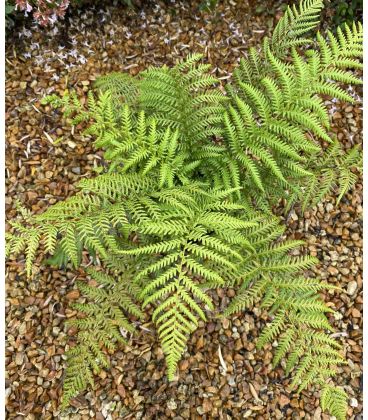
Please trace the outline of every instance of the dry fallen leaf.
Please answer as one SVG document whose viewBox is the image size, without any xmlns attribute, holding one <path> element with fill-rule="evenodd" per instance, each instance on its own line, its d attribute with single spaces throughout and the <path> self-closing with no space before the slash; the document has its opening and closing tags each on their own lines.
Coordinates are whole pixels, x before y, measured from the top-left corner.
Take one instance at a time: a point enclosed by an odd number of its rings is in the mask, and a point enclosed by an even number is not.
<svg viewBox="0 0 368 420">
<path fill-rule="evenodd" d="M 250 382 L 249 384 L 249 388 L 251 393 L 255 400 L 256 400 L 257 404 L 262 403 L 263 403 L 261 399 L 259 398 L 258 394 L 255 389 L 253 385 Z"/>
</svg>

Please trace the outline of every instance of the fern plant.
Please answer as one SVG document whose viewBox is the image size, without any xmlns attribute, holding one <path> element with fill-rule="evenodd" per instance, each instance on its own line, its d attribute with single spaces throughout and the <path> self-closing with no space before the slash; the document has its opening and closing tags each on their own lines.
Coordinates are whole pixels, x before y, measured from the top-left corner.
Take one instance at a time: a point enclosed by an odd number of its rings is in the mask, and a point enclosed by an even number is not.
<svg viewBox="0 0 368 420">
<path fill-rule="evenodd" d="M 326 41 L 319 32 L 315 41 L 303 37 L 317 24 L 323 0 L 303 0 L 298 8 L 289 9 L 279 22 L 271 39 L 265 39 L 260 52 L 254 49 L 242 60 L 224 94 L 199 55 L 194 54 L 171 68 L 149 69 L 134 78 L 116 73 L 101 77 L 96 84 L 96 92 L 89 92 L 86 106 L 82 105 L 75 93 L 67 93 L 62 99 L 52 94 L 43 101 L 62 108 L 73 124 L 85 124 L 85 135 L 93 137 L 95 147 L 103 149 L 106 165 L 98 168 L 96 176 L 80 181 L 76 195 L 49 207 L 43 214 L 33 215 L 20 207 L 20 217 L 11 221 L 12 231 L 7 234 L 8 254 L 25 254 L 27 275 L 31 276 L 37 253 L 53 255 L 50 261 L 81 266 L 85 252 L 98 268 L 88 270 L 93 283 L 77 283 L 88 303 L 75 304 L 80 316 L 71 322 L 78 330 L 74 346 L 69 350 L 63 405 L 92 383 L 93 374 L 109 364 L 107 354 L 123 341 L 120 333 L 133 332 L 132 319 L 148 314 L 155 325 L 166 360 L 169 381 L 176 379 L 176 369 L 190 335 L 198 327 L 198 321 L 208 319 L 214 309 L 210 289 L 231 286 L 237 289 L 237 294 L 222 315 L 227 316 L 258 304 L 269 311 L 270 321 L 260 335 L 258 347 L 277 341 L 274 364 L 281 363 L 293 377 L 291 385 L 300 391 L 312 385 L 321 386 L 321 406 L 338 418 L 345 418 L 347 394 L 330 381 L 344 361 L 339 344 L 330 335 L 331 328 L 326 315 L 333 310 L 319 297 L 322 291 L 333 287 L 305 274 L 318 261 L 308 256 L 294 257 L 290 254 L 303 245 L 300 241 L 285 241 L 284 228 L 272 210 L 282 197 L 290 205 L 313 205 L 338 186 L 338 201 L 355 182 L 360 163 L 360 150 L 355 148 L 346 153 L 329 134 L 329 116 L 323 102 L 324 94 L 353 102 L 340 83 L 361 83 L 350 69 L 360 69 L 362 29 L 359 24 L 339 30 L 336 37 L 328 32 Z"/>
</svg>

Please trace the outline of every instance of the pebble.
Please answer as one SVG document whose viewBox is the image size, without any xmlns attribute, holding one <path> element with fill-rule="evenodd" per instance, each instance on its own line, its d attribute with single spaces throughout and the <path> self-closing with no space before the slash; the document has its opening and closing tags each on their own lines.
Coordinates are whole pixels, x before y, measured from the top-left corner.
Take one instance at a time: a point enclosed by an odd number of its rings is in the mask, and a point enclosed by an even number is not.
<svg viewBox="0 0 368 420">
<path fill-rule="evenodd" d="M 332 266 L 330 266 L 328 267 L 328 271 L 332 276 L 336 276 L 339 272 L 337 268 Z"/>
<path fill-rule="evenodd" d="M 69 300 L 75 300 L 79 298 L 80 294 L 79 290 L 77 289 L 71 291 L 66 294 L 66 298 Z"/>
<path fill-rule="evenodd" d="M 347 290 L 347 294 L 351 296 L 356 292 L 358 285 L 356 281 L 351 281 L 348 283 Z"/>
<path fill-rule="evenodd" d="M 278 402 L 280 406 L 281 409 L 290 403 L 290 400 L 286 395 L 282 394 L 278 397 Z"/>
<path fill-rule="evenodd" d="M 81 168 L 79 167 L 73 167 L 72 170 L 73 173 L 79 175 L 81 174 Z"/>
<path fill-rule="evenodd" d="M 353 308 L 351 312 L 352 316 L 355 318 L 359 318 L 361 317 L 361 313 L 357 308 Z"/>
<path fill-rule="evenodd" d="M 227 398 L 230 394 L 231 390 L 228 384 L 226 384 L 221 388 L 220 393 L 221 397 L 223 398 Z"/>
<path fill-rule="evenodd" d="M 212 409 L 212 404 L 210 400 L 206 398 L 204 398 L 202 406 L 203 408 L 203 412 L 206 413 L 210 412 Z"/>
<path fill-rule="evenodd" d="M 327 203 L 325 209 L 326 207 L 326 212 L 329 213 L 333 211 L 334 207 L 332 203 Z"/>
<path fill-rule="evenodd" d="M 356 398 L 351 398 L 350 401 L 350 406 L 356 408 L 354 407 L 358 407 L 358 402 Z"/>
<path fill-rule="evenodd" d="M 70 140 L 69 141 L 68 139 L 67 144 L 71 149 L 75 149 L 77 146 L 78 145 L 74 142 Z"/>
<path fill-rule="evenodd" d="M 170 399 L 167 403 L 167 407 L 171 410 L 176 410 L 177 406 L 177 404 L 174 399 Z"/>
<path fill-rule="evenodd" d="M 21 365 L 23 364 L 24 358 L 24 353 L 20 352 L 18 352 L 17 354 L 16 352 L 15 361 L 16 365 L 20 366 Z"/>
<path fill-rule="evenodd" d="M 321 420 L 322 411 L 321 407 L 317 407 L 315 410 L 313 417 L 313 420 Z"/>
<path fill-rule="evenodd" d="M 297 398 L 293 398 L 290 402 L 290 405 L 295 408 L 298 408 L 299 406 L 299 400 Z"/>
</svg>

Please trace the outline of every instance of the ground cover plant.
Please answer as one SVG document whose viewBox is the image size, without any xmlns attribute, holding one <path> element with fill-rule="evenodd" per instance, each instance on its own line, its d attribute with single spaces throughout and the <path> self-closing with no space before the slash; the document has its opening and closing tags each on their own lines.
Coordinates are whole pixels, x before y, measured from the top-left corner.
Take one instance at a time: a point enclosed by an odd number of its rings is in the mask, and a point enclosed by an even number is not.
<svg viewBox="0 0 368 420">
<path fill-rule="evenodd" d="M 352 0 L 348 1 L 340 0 L 331 0 L 329 5 L 334 12 L 333 20 L 336 25 L 339 25 L 344 22 L 350 24 L 358 18 L 356 17 L 362 17 L 363 4 L 363 0 Z"/>
<path fill-rule="evenodd" d="M 48 27 L 53 25 L 57 21 L 64 18 L 69 7 L 80 7 L 85 4 L 89 4 L 90 0 L 14 0 L 10 0 L 6 2 L 6 21 L 8 22 L 10 18 L 9 15 L 19 12 L 23 14 L 25 17 L 32 16 L 35 22 L 42 27 Z M 121 0 L 122 4 L 133 8 L 133 4 L 131 0 Z"/>
<path fill-rule="evenodd" d="M 69 0 L 56 0 L 52 1 L 46 0 L 15 0 L 9 4 L 14 6 L 12 10 L 22 12 L 27 18 L 30 13 L 37 23 L 42 26 L 48 26 L 53 24 L 59 19 L 64 17 L 70 2 Z"/>
<path fill-rule="evenodd" d="M 90 93 L 86 111 L 75 96 L 47 99 L 56 106 L 63 105 L 68 116 L 73 115 L 75 124 L 88 123 L 87 133 L 96 137 L 96 146 L 104 149 L 108 167 L 100 167 L 100 176 L 80 182 L 80 193 L 36 217 L 23 213 L 29 224 L 14 223 L 15 232 L 8 240 L 10 252 L 16 253 L 26 249 L 28 274 L 32 274 L 33 259 L 40 243 L 64 265 L 69 259 L 75 266 L 80 265 L 83 249 L 102 260 L 105 272 L 91 270 L 90 274 L 101 287 L 79 286 L 92 303 L 76 306 L 85 316 L 72 322 L 79 328 L 79 344 L 69 351 L 69 366 L 65 383 L 65 403 L 93 380 L 92 373 L 109 362 L 102 349 L 114 350 L 115 341 L 122 341 L 120 328 L 131 331 L 126 315 L 142 316 L 142 309 L 133 303 L 154 307 L 153 316 L 167 361 L 169 379 L 174 379 L 176 367 L 190 332 L 194 330 L 199 319 L 209 318 L 212 305 L 209 289 L 229 285 L 238 288 L 238 293 L 226 311 L 227 315 L 250 306 L 258 299 L 273 315 L 273 320 L 264 331 L 258 345 L 279 338 L 275 364 L 289 353 L 286 370 L 295 372 L 293 382 L 301 390 L 313 382 L 322 384 L 322 406 L 341 419 L 345 404 L 344 391 L 325 382 L 334 372 L 334 366 L 344 361 L 337 350 L 339 344 L 326 333 L 330 328 L 324 313 L 332 310 L 322 302 L 317 292 L 327 286 L 316 280 L 304 278 L 302 272 L 316 262 L 312 257 L 294 258 L 287 252 L 302 244 L 298 242 L 279 242 L 283 229 L 277 218 L 272 215 L 272 204 L 284 197 L 290 204 L 302 201 L 306 207 L 312 199 L 320 200 L 337 181 L 341 196 L 355 181 L 353 167 L 358 165 L 359 151 L 355 149 L 345 156 L 339 145 L 327 136 L 328 114 L 318 95 L 325 94 L 349 101 L 353 100 L 332 80 L 350 83 L 361 82 L 344 69 L 362 67 L 357 59 L 361 54 L 361 27 L 341 29 L 337 38 L 328 33 L 327 42 L 319 34 L 316 46 L 301 54 L 294 48 L 313 43 L 301 36 L 315 25 L 322 2 L 303 2 L 300 12 L 290 10 L 277 26 L 271 39 L 265 40 L 261 51 L 251 50 L 247 59 L 242 61 L 225 95 L 214 85 L 218 82 L 209 73 L 209 66 L 199 63 L 200 57 L 195 54 L 173 68 L 150 69 L 133 79 L 125 75 L 115 74 L 100 79 L 96 87 L 102 91 L 97 99 Z"/>
</svg>

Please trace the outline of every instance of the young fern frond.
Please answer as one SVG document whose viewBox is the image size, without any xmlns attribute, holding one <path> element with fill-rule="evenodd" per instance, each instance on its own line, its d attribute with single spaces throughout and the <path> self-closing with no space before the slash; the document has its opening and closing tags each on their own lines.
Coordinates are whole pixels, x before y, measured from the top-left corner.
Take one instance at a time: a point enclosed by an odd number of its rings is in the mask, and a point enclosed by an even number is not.
<svg viewBox="0 0 368 420">
<path fill-rule="evenodd" d="M 101 89 L 102 92 L 111 92 L 113 100 L 117 108 L 121 105 L 122 102 L 132 106 L 136 103 L 139 92 L 139 86 L 136 80 L 131 76 L 127 74 L 123 73 L 111 73 L 106 75 L 98 77 L 94 84 L 97 89 Z"/>
<path fill-rule="evenodd" d="M 155 119 L 162 129 L 180 130 L 179 141 L 181 148 L 192 153 L 199 151 L 198 145 L 210 144 L 209 140 L 211 136 L 219 134 L 223 111 L 223 103 L 228 99 L 213 87 L 218 83 L 216 78 L 208 74 L 209 66 L 197 63 L 203 57 L 199 54 L 194 54 L 172 68 L 163 67 L 159 69 L 152 67 L 141 74 L 140 87 L 141 91 L 139 107 Z"/>
</svg>

